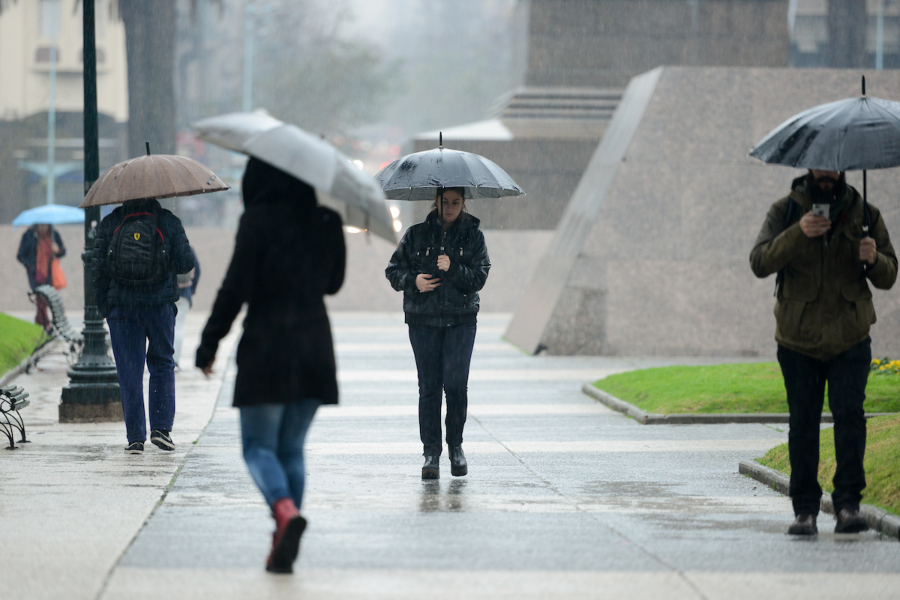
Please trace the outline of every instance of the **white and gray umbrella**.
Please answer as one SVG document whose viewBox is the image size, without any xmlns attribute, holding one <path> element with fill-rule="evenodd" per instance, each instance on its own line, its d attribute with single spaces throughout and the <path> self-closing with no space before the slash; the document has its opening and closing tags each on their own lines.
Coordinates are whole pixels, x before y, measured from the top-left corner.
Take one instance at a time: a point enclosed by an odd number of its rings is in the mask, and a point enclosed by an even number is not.
<svg viewBox="0 0 900 600">
<path fill-rule="evenodd" d="M 396 244 L 393 220 L 385 201 L 385 195 L 374 180 L 328 142 L 297 127 L 261 113 L 238 112 L 207 118 L 193 123 L 192 127 L 199 138 L 219 146 L 255 157 L 303 181 L 317 190 L 319 203 L 338 212 L 345 223 L 368 231 Z"/>
</svg>

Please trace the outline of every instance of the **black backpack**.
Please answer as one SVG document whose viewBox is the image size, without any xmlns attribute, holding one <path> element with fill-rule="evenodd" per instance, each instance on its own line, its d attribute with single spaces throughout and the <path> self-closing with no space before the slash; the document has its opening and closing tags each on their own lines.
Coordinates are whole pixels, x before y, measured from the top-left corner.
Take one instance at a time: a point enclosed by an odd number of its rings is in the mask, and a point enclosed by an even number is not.
<svg viewBox="0 0 900 600">
<path fill-rule="evenodd" d="M 136 288 L 153 287 L 165 281 L 168 276 L 168 259 L 164 236 L 159 228 L 156 214 L 149 212 L 137 212 L 125 216 L 112 235 L 108 251 L 108 266 L 111 279 L 124 286 Z"/>
</svg>

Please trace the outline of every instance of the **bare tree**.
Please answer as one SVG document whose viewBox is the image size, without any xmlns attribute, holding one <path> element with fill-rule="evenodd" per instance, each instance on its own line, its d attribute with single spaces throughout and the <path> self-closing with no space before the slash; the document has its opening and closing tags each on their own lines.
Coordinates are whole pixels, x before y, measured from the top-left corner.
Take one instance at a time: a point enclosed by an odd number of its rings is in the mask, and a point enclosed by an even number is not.
<svg viewBox="0 0 900 600">
<path fill-rule="evenodd" d="M 867 15 L 866 0 L 828 0 L 828 25 L 829 39 L 828 66 L 835 68 L 858 68 L 866 65 L 866 45 Z"/>
<path fill-rule="evenodd" d="M 128 156 L 138 156 L 144 153 L 144 142 L 149 140 L 152 153 L 174 154 L 176 129 L 175 116 L 174 70 L 176 17 L 175 0 L 155 0 L 151 3 L 140 0 L 119 0 L 119 13 L 125 27 L 128 74 L 129 121 L 128 126 Z"/>
<path fill-rule="evenodd" d="M 264 107 L 275 116 L 321 134 L 345 133 L 354 126 L 374 121 L 381 115 L 384 102 L 397 88 L 399 64 L 383 60 L 379 48 L 360 40 L 346 39 L 341 30 L 351 17 L 345 5 L 336 1 L 327 9 L 309 0 L 272 0 L 267 5 L 266 18 L 260 23 L 257 98 L 257 105 Z"/>
</svg>

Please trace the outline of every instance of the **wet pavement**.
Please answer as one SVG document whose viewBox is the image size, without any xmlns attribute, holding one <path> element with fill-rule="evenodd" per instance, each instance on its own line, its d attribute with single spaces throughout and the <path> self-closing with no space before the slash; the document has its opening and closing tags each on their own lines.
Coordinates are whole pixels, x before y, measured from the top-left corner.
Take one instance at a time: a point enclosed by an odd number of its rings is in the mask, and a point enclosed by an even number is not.
<svg viewBox="0 0 900 600">
<path fill-rule="evenodd" d="M 822 515 L 816 540 L 794 540 L 783 534 L 792 517 L 789 500 L 737 472 L 738 461 L 755 458 L 787 438 L 783 427 L 758 424 L 643 426 L 581 394 L 581 385 L 610 373 L 653 365 L 709 362 L 702 359 L 681 360 L 528 356 L 501 340 L 509 315 L 482 315 L 474 355 L 464 447 L 469 461 L 468 477 L 450 477 L 446 448 L 438 481 L 421 481 L 414 364 L 401 314 L 334 314 L 341 392 L 341 406 L 321 408 L 309 436 L 307 490 L 303 510 L 309 521 L 294 576 L 273 576 L 262 571 L 273 523 L 240 458 L 237 411 L 230 407 L 234 364 L 216 381 L 206 382 L 194 372 L 179 374 L 178 452 L 169 456 L 151 448 L 141 457 L 125 457 L 114 426 L 78 426 L 99 436 L 74 443 L 64 427 L 39 418 L 32 427 L 36 436 L 68 437 L 42 459 L 49 473 L 20 471 L 18 481 L 4 477 L 0 498 L 0 536 L 16 517 L 3 507 L 25 508 L 26 494 L 94 493 L 93 502 L 78 497 L 59 531 L 17 528 L 16 542 L 29 548 L 62 537 L 75 552 L 51 551 L 63 581 L 85 581 L 65 598 L 133 598 L 149 594 L 169 598 L 760 598 L 896 598 L 900 583 L 900 544 L 873 534 L 835 536 L 831 516 Z M 19 562 L 32 584 L 11 587 L 21 593 L 11 597 L 56 597 L 60 587 L 41 580 L 36 564 Z M 24 451 L 4 456 L 4 472 L 13 459 L 36 460 L 37 441 Z M 71 461 L 79 480 L 70 490 L 62 481 Z M 188 327 L 194 336 L 203 322 L 192 313 Z M 95 528 L 95 551 L 81 538 Z M 90 551 L 100 552 L 101 561 L 89 565 Z M 97 511 L 74 512 L 80 503 Z"/>
</svg>

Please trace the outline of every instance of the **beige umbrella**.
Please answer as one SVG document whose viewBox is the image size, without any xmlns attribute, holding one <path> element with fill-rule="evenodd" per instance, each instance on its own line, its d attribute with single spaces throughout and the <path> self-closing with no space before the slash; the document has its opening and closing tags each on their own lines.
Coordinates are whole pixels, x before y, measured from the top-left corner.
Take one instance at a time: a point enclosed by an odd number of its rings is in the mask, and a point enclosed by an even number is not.
<svg viewBox="0 0 900 600">
<path fill-rule="evenodd" d="M 226 190 L 230 187 L 207 167 L 190 158 L 176 155 L 151 155 L 148 144 L 147 155 L 118 163 L 106 171 L 92 186 L 80 206 L 81 208 L 111 204 L 119 204 L 131 200 L 149 198 L 157 199 L 201 194 Z"/>
</svg>

